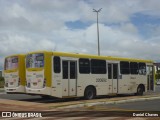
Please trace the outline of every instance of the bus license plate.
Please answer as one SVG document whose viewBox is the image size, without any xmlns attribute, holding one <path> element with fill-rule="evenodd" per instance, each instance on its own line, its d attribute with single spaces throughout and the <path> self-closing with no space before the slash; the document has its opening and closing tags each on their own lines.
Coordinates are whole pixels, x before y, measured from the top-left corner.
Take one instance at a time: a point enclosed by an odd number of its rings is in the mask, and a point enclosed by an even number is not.
<svg viewBox="0 0 160 120">
<path fill-rule="evenodd" d="M 10 85 L 13 85 L 13 82 L 10 82 Z"/>
<path fill-rule="evenodd" d="M 35 86 L 38 84 L 35 82 L 32 84 Z"/>
</svg>

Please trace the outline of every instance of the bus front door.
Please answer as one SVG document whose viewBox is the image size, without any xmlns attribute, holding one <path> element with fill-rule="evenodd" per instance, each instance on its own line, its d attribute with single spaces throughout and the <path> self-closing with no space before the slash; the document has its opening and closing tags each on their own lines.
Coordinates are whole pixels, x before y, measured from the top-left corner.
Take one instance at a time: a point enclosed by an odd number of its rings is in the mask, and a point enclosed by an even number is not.
<svg viewBox="0 0 160 120">
<path fill-rule="evenodd" d="M 77 66 L 76 61 L 62 61 L 62 70 L 63 68 L 62 75 L 63 73 L 62 78 L 63 78 L 62 81 L 62 96 L 75 96 L 76 94 L 77 89 L 76 91 L 77 79 Z"/>
<path fill-rule="evenodd" d="M 109 87 L 109 93 L 118 93 L 118 64 L 114 63 L 109 63 L 108 66 L 108 73 Z"/>
</svg>

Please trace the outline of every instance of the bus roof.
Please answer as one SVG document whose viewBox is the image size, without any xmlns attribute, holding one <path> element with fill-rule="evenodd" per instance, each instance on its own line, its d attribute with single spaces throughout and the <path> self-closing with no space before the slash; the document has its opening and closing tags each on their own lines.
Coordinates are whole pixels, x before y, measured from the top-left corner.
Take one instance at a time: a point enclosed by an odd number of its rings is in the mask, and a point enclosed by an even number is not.
<svg viewBox="0 0 160 120">
<path fill-rule="evenodd" d="M 49 51 L 34 51 L 36 52 L 31 52 L 26 54 L 42 53 L 46 53 L 53 54 L 55 56 L 71 57 L 78 58 L 85 58 L 98 59 L 107 60 L 122 61 L 138 62 L 153 63 L 155 62 L 151 60 L 138 59 L 136 58 L 126 58 L 120 57 L 106 56 L 100 56 L 88 54 L 84 54 L 74 53 L 58 52 L 54 51 L 55 52 Z"/>
<path fill-rule="evenodd" d="M 13 57 L 16 56 L 25 56 L 25 54 L 14 54 L 12 55 L 6 56 L 5 58 Z"/>
<path fill-rule="evenodd" d="M 151 60 L 138 59 L 132 58 L 124 58 L 120 57 L 106 56 L 100 56 L 94 55 L 84 54 L 72 53 L 58 52 L 53 52 L 53 54 L 59 56 L 63 56 L 68 57 L 66 56 L 70 57 L 81 58 L 85 58 L 100 59 L 110 60 L 119 61 L 127 61 L 140 62 L 153 63 L 153 61 Z"/>
</svg>

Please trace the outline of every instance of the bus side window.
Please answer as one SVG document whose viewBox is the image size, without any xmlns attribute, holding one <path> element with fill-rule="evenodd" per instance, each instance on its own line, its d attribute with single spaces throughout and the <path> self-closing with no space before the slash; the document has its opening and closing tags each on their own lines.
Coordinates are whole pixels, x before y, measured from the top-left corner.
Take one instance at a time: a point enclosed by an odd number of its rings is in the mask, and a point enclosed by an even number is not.
<svg viewBox="0 0 160 120">
<path fill-rule="evenodd" d="M 106 74 L 107 70 L 106 69 L 106 61 L 105 60 L 101 60 L 91 59 L 91 73 L 94 74 Z"/>
<path fill-rule="evenodd" d="M 112 73 L 111 64 L 108 64 L 108 79 L 112 79 Z"/>
<path fill-rule="evenodd" d="M 130 74 L 130 69 L 129 62 L 121 61 L 120 62 L 120 70 L 121 74 Z"/>
<path fill-rule="evenodd" d="M 53 61 L 54 74 L 55 73 L 60 73 L 61 71 L 60 57 L 56 56 L 54 56 Z"/>
<path fill-rule="evenodd" d="M 68 61 L 62 61 L 62 65 L 63 73 L 63 79 L 68 79 L 69 78 L 68 69 L 69 71 L 68 66 Z"/>
<path fill-rule="evenodd" d="M 79 61 L 79 72 L 82 74 L 89 74 L 90 72 L 90 60 L 85 58 L 80 58 Z"/>
<path fill-rule="evenodd" d="M 142 75 L 146 75 L 146 64 L 144 63 L 139 63 L 139 74 Z"/>
<path fill-rule="evenodd" d="M 138 63 L 136 62 L 130 62 L 130 66 L 131 74 L 138 74 Z"/>
</svg>

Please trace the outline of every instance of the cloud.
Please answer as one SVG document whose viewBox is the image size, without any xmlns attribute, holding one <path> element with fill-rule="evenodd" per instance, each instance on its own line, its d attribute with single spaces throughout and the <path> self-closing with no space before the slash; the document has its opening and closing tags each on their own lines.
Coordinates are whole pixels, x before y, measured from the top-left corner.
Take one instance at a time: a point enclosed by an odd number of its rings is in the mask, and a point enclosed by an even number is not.
<svg viewBox="0 0 160 120">
<path fill-rule="evenodd" d="M 154 40 L 145 40 L 138 36 L 136 28 L 130 23 L 125 24 L 127 25 L 123 25 L 124 27 L 117 29 L 119 28 L 113 28 L 109 26 L 107 26 L 103 24 L 99 24 L 100 32 L 100 40 L 101 54 L 104 55 L 114 56 L 129 57 L 134 58 L 134 57 L 138 58 L 147 59 L 151 59 L 156 60 L 157 58 L 156 54 L 158 54 L 158 50 L 160 47 L 160 45 L 157 44 L 152 41 Z M 62 36 L 58 39 L 64 39 L 58 50 L 63 51 L 75 52 L 80 53 L 97 54 L 97 37 L 96 24 L 92 24 L 92 25 L 83 30 L 83 29 L 76 30 L 68 29 L 63 29 L 59 32 L 58 36 Z M 126 32 L 129 31 L 128 33 Z"/>
<path fill-rule="evenodd" d="M 0 49 L 0 69 L 2 69 L 5 56 L 13 54 L 21 53 L 25 53 L 30 51 L 39 50 L 52 50 L 70 52 L 82 53 L 97 54 L 97 37 L 96 14 L 92 10 L 93 8 L 97 9 L 102 8 L 102 10 L 99 14 L 100 42 L 101 51 L 101 55 L 132 57 L 148 59 L 159 60 L 160 42 L 159 43 L 160 35 L 160 23 L 158 22 L 154 23 L 149 21 L 145 22 L 143 25 L 139 24 L 135 24 L 132 20 L 133 16 L 141 15 L 148 16 L 158 21 L 160 17 L 160 13 L 159 0 L 153 0 L 155 1 L 147 0 L 136 0 L 132 1 L 124 0 L 121 1 L 117 0 L 81 0 L 77 1 L 73 0 L 65 1 L 67 0 L 45 0 L 11 1 L 6 0 L 1 2 L 0 7 L 0 14 L 1 12 L 0 21 Z M 66 22 L 70 22 L 77 23 L 74 21 L 81 21 L 78 23 L 87 23 L 86 27 L 77 28 L 70 26 L 66 26 Z"/>
<path fill-rule="evenodd" d="M 54 49 L 55 45 L 55 43 L 54 42 L 47 39 L 42 39 L 44 38 L 40 39 L 36 38 L 35 39 L 34 41 L 33 39 L 23 35 L 14 34 L 10 34 L 7 36 L 2 34 L 0 35 L 4 37 L 1 37 L 1 49 L 0 54 L 3 55 L 7 55 L 15 53 L 15 54 L 24 53 L 35 50 L 44 49 L 49 50 Z"/>
</svg>

